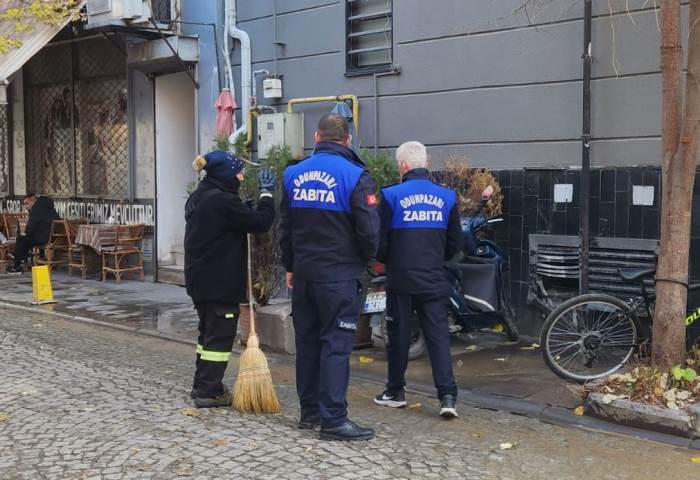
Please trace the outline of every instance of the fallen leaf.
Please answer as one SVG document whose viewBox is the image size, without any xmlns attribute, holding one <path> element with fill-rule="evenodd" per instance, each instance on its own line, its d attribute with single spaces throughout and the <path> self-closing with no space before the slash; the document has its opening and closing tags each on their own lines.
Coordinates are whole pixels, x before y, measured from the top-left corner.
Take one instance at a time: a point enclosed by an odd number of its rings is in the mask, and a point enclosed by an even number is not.
<svg viewBox="0 0 700 480">
<path fill-rule="evenodd" d="M 196 417 L 200 416 L 200 412 L 197 409 L 193 408 L 186 408 L 180 411 L 180 413 L 185 416 L 192 417 Z"/>
<path fill-rule="evenodd" d="M 476 438 L 481 438 L 482 436 L 483 435 L 479 432 L 476 432 L 472 433 L 472 436 Z"/>
<path fill-rule="evenodd" d="M 667 407 L 672 410 L 679 410 L 679 406 L 677 405 L 675 401 L 668 401 L 667 403 Z"/>
<path fill-rule="evenodd" d="M 504 329 L 503 325 L 499 323 L 499 324 L 494 325 L 490 330 L 495 333 L 501 333 L 505 330 Z"/>
<path fill-rule="evenodd" d="M 0 422 L 3 422 L 8 420 L 9 416 L 5 413 L 0 412 Z"/>
<path fill-rule="evenodd" d="M 309 452 L 311 452 L 312 448 L 312 446 L 308 446 L 306 449 L 307 454 Z"/>
<path fill-rule="evenodd" d="M 214 442 L 211 443 L 216 446 L 226 447 L 227 446 L 230 444 L 230 440 L 227 438 L 223 438 L 212 441 Z"/>
<path fill-rule="evenodd" d="M 507 442 L 505 443 L 501 443 L 499 447 L 501 451 L 502 450 L 509 450 L 513 449 L 516 445 L 516 443 Z"/>
<path fill-rule="evenodd" d="M 496 358 L 495 361 L 502 362 L 506 362 L 507 360 L 507 359 L 503 357 L 498 357 L 500 358 Z"/>
<path fill-rule="evenodd" d="M 422 404 L 418 402 L 415 402 L 408 405 L 407 408 L 412 409 L 420 408 L 422 405 Z"/>
<path fill-rule="evenodd" d="M 133 448 L 130 450 L 134 453 L 138 453 L 142 450 L 139 448 Z"/>
<path fill-rule="evenodd" d="M 579 406 L 574 409 L 574 414 L 578 416 L 583 416 L 585 412 L 585 409 L 583 405 L 582 405 L 580 406 Z"/>
<path fill-rule="evenodd" d="M 690 457 L 690 462 L 697 464 L 700 464 L 700 457 L 692 457 L 691 459 Z"/>
<path fill-rule="evenodd" d="M 479 350 L 479 347 L 476 345 L 471 345 L 467 347 L 464 349 L 467 351 L 475 351 Z"/>
<path fill-rule="evenodd" d="M 689 399 L 692 395 L 692 393 L 688 391 L 684 390 L 685 391 L 681 391 L 676 394 L 676 398 L 679 400 L 685 400 Z"/>
<path fill-rule="evenodd" d="M 610 404 L 614 401 L 623 398 L 623 396 L 611 394 L 605 394 L 602 398 L 601 400 L 603 404 Z"/>
<path fill-rule="evenodd" d="M 359 362 L 363 364 L 368 364 L 374 362 L 374 359 L 370 357 L 364 356 L 360 356 L 359 358 Z"/>
<path fill-rule="evenodd" d="M 665 400 L 670 403 L 671 402 L 675 403 L 676 399 L 676 391 L 675 389 L 671 389 L 665 392 L 664 392 L 663 396 Z"/>
</svg>

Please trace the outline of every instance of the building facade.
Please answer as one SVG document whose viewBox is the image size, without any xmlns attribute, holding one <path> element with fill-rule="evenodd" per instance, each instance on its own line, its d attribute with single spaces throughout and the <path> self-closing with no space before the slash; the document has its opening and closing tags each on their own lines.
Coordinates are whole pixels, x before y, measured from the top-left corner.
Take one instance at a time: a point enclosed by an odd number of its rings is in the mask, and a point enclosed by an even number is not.
<svg viewBox="0 0 700 480">
<path fill-rule="evenodd" d="M 511 291 L 517 305 L 524 305 L 536 266 L 530 242 L 532 235 L 576 237 L 579 231 L 579 196 L 583 102 L 582 86 L 583 2 L 572 0 L 236 0 L 235 25 L 250 36 L 252 81 L 259 93 L 267 76 L 282 79 L 282 98 L 266 99 L 258 93 L 256 103 L 284 111 L 290 98 L 351 95 L 359 97 L 358 146 L 390 152 L 407 139 L 426 143 L 434 169 L 439 169 L 452 158 L 494 171 L 504 193 L 505 224 L 496 231 L 496 238 L 507 246 L 511 262 Z M 97 221 L 118 211 L 126 219 L 142 219 L 151 226 L 152 271 L 176 261 L 184 228 L 182 210 L 188 186 L 194 179 L 189 166 L 194 154 L 212 149 L 215 133 L 215 102 L 220 89 L 227 84 L 224 31 L 227 0 L 171 0 L 152 3 L 160 28 L 66 28 L 18 70 L 9 82 L 8 105 L 0 108 L 0 192 L 5 209 L 19 208 L 18 197 L 31 190 L 59 198 L 62 212 L 91 216 Z M 593 57 L 591 116 L 591 235 L 600 238 L 656 241 L 659 235 L 661 91 L 658 8 L 647 0 L 593 0 L 591 53 Z M 314 125 L 333 105 L 321 103 L 296 107 L 305 114 L 304 150 L 312 150 Z M 240 105 L 241 101 L 241 47 L 239 42 L 231 42 L 233 90 Z M 604 286 L 613 275 L 608 264 L 592 282 Z M 700 275 L 700 259 L 693 258 L 692 273 Z M 694 233 L 693 246 L 700 247 L 700 233 Z M 237 125 L 246 121 L 237 110 Z"/>
</svg>

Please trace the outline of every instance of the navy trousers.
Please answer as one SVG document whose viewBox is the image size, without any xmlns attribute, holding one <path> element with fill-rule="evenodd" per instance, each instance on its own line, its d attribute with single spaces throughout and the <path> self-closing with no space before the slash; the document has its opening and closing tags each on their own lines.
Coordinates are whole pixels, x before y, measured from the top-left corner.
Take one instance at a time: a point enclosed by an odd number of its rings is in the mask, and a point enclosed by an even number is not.
<svg viewBox="0 0 700 480">
<path fill-rule="evenodd" d="M 239 304 L 224 304 L 213 302 L 204 302 L 196 305 L 196 309 L 199 316 L 199 330 L 198 343 L 196 351 L 196 369 L 193 384 L 193 388 L 199 391 L 200 396 L 212 398 L 223 393 L 224 387 L 222 382 L 231 353 L 236 333 L 239 314 Z"/>
<path fill-rule="evenodd" d="M 389 341 L 387 346 L 388 364 L 388 379 L 387 388 L 391 390 L 401 390 L 406 386 L 405 375 L 408 364 L 408 355 L 411 339 L 411 334 L 414 310 L 417 314 L 420 326 L 425 337 L 427 347 L 431 362 L 434 382 L 439 398 L 447 394 L 457 397 L 457 389 L 454 377 L 450 349 L 450 337 L 447 308 L 448 297 L 443 293 L 437 293 L 408 294 L 389 293 L 387 297 L 387 325 Z"/>
<path fill-rule="evenodd" d="M 353 348 L 355 332 L 360 311 L 359 282 L 354 280 L 326 283 L 305 282 L 296 280 L 293 289 L 293 320 L 295 331 L 296 357 L 296 381 L 302 416 L 320 415 L 322 427 L 329 428 L 341 425 L 347 421 L 347 405 L 346 396 L 349 380 L 349 357 Z"/>
</svg>

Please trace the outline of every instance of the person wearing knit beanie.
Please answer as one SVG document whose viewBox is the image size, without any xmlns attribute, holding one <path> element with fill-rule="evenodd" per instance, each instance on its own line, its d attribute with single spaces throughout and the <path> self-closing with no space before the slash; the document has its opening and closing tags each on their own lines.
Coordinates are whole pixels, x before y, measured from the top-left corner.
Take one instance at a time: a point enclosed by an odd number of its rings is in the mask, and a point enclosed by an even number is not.
<svg viewBox="0 0 700 480">
<path fill-rule="evenodd" d="M 217 150 L 196 158 L 192 166 L 197 171 L 206 170 L 206 175 L 187 201 L 185 209 L 186 229 L 184 242 L 185 252 L 185 281 L 188 294 L 191 298 L 199 316 L 199 334 L 196 352 L 196 366 L 191 396 L 198 408 L 229 406 L 231 398 L 229 391 L 222 382 L 236 333 L 239 314 L 239 304 L 247 302 L 246 280 L 247 268 L 247 233 L 266 233 L 272 226 L 275 215 L 275 207 L 272 195 L 276 185 L 276 177 L 273 171 L 262 169 L 258 175 L 260 198 L 256 209 L 249 208 L 238 195 L 246 162 L 229 152 Z"/>
</svg>

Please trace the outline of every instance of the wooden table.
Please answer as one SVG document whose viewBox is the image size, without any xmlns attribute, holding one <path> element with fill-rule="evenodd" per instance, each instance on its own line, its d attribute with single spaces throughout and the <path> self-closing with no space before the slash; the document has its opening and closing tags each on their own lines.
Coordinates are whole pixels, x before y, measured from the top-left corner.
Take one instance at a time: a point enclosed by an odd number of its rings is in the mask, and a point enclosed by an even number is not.
<svg viewBox="0 0 700 480">
<path fill-rule="evenodd" d="M 83 225 L 79 225 L 74 242 L 76 244 L 90 247 L 98 253 L 102 253 L 103 249 L 115 245 L 117 238 L 117 225 L 97 224 L 87 224 Z"/>
</svg>

